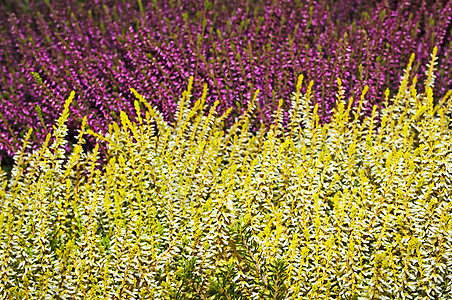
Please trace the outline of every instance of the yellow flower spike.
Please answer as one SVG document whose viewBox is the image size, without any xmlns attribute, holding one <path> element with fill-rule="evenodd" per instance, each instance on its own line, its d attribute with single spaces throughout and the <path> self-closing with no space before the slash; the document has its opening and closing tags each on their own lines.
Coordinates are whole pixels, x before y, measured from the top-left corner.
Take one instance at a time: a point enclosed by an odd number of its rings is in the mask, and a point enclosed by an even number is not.
<svg viewBox="0 0 452 300">
<path fill-rule="evenodd" d="M 51 135 L 51 133 L 48 133 L 46 136 L 46 138 L 41 148 L 40 154 L 39 157 L 43 156 L 42 155 L 46 150 L 50 141 Z"/>
<path fill-rule="evenodd" d="M 192 76 L 190 76 L 189 83 L 187 89 L 187 94 L 190 94 L 193 86 L 194 77 Z"/>
<path fill-rule="evenodd" d="M 315 127 L 313 128 L 317 128 L 318 127 L 319 115 L 318 116 L 319 103 L 316 103 L 314 107 L 313 114 L 315 123 Z"/>
<path fill-rule="evenodd" d="M 405 94 L 408 84 L 409 76 L 413 62 L 415 57 L 414 52 L 411 56 L 404 75 L 401 85 L 395 98 L 394 103 L 392 107 L 392 111 L 401 98 L 403 93 L 404 94 Z"/>
<path fill-rule="evenodd" d="M 355 121 L 358 118 L 362 110 L 364 102 L 365 95 L 366 95 L 369 89 L 370 88 L 366 85 L 363 90 L 361 94 L 359 103 L 357 113 L 356 111 L 355 117 Z"/>
<path fill-rule="evenodd" d="M 413 99 L 417 99 L 417 93 L 416 86 L 418 79 L 416 74 L 413 79 L 412 84 L 410 87 L 410 92 L 411 96 Z"/>
<path fill-rule="evenodd" d="M 446 109 L 452 104 L 452 90 L 449 90 L 439 103 L 435 108 L 433 112 L 434 115 L 439 109 L 443 107 L 444 103 L 446 103 L 448 99 L 449 100 L 449 104 L 447 108 Z"/>
<path fill-rule="evenodd" d="M 194 77 L 192 75 L 189 80 L 188 86 L 186 91 L 184 91 L 182 96 L 180 102 L 178 110 L 178 115 L 177 119 L 176 126 L 180 126 L 181 124 L 182 118 L 184 114 L 185 106 L 186 106 L 185 103 L 189 101 L 189 97 L 191 94 L 192 87 L 193 85 L 193 81 Z"/>
<path fill-rule="evenodd" d="M 225 111 L 224 116 L 226 116 L 226 117 L 232 112 L 233 108 L 231 107 L 229 108 L 228 108 L 226 112 Z M 216 102 L 220 103 L 217 101 L 216 101 Z"/>
<path fill-rule="evenodd" d="M 142 126 L 143 122 L 141 115 L 141 111 L 139 106 L 139 102 L 136 100 L 134 100 L 134 106 L 136 111 L 137 117 L 137 119 L 140 126 L 141 124 Z"/>
<path fill-rule="evenodd" d="M 141 130 L 140 131 L 138 127 L 137 129 L 137 125 L 134 121 L 133 124 L 127 117 L 128 126 L 131 130 L 134 137 L 137 142 L 141 140 L 140 137 L 141 135 L 138 133 L 142 131 Z M 141 146 L 141 143 L 140 144 Z"/>
<path fill-rule="evenodd" d="M 433 78 L 434 73 L 435 69 L 435 66 L 437 58 L 438 47 L 436 46 L 435 46 L 431 55 L 431 59 L 429 63 L 429 68 L 426 75 L 427 75 L 427 79 L 425 81 L 425 85 L 426 91 L 427 93 L 427 88 L 431 87 L 432 88 L 434 83 Z"/>
<path fill-rule="evenodd" d="M 124 111 L 121 111 L 120 114 L 121 123 L 123 128 L 123 130 L 127 144 L 128 147 L 131 147 L 132 143 L 130 136 L 128 132 L 128 129 L 129 127 L 132 132 L 132 133 L 136 138 L 136 130 L 134 131 L 133 127 L 127 115 Z"/>
<path fill-rule="evenodd" d="M 128 128 L 129 120 L 127 114 L 123 111 L 121 111 L 120 114 L 121 123 L 123 127 L 123 130 L 126 132 Z"/>
<path fill-rule="evenodd" d="M 433 111 L 434 107 L 433 102 L 433 89 L 431 87 L 427 86 L 426 88 L 427 96 L 427 102 L 426 104 L 428 112 L 431 118 L 432 116 L 433 118 Z"/>
<path fill-rule="evenodd" d="M 144 104 L 148 111 L 147 113 L 149 113 L 151 117 L 155 119 L 156 121 L 158 118 L 158 117 L 155 110 L 144 97 L 135 90 L 136 89 L 130 88 L 131 91 L 134 95 L 140 102 Z M 150 121 L 149 117 L 147 116 L 146 115 L 148 124 Z"/>
<path fill-rule="evenodd" d="M 312 128 L 311 113 L 311 106 L 310 108 L 311 102 L 310 104 L 311 100 L 312 89 L 314 82 L 312 79 L 309 83 L 304 99 L 303 103 L 305 111 L 304 110 L 304 115 L 302 119 L 304 125 L 311 129 Z M 315 114 L 314 117 L 315 119 Z"/>
<path fill-rule="evenodd" d="M 33 128 L 29 128 L 28 132 L 27 133 L 25 138 L 24 143 L 28 142 L 30 138 L 33 131 Z M 24 147 L 26 147 L 25 145 Z"/>
<path fill-rule="evenodd" d="M 415 54 L 413 52 L 410 57 L 410 58 L 409 62 L 408 67 L 411 68 L 412 64 L 413 63 L 415 58 Z M 437 47 L 434 48 L 437 50 Z M 435 53 L 436 55 L 436 52 Z"/>
<path fill-rule="evenodd" d="M 302 83 L 304 78 L 303 74 L 302 74 L 298 76 L 297 84 L 296 85 L 297 96 L 298 98 L 301 90 Z"/>
<path fill-rule="evenodd" d="M 82 120 L 82 124 L 81 127 L 84 128 L 86 127 L 87 123 L 87 116 L 84 116 Z"/>
<path fill-rule="evenodd" d="M 253 100 L 251 101 L 255 102 L 259 93 L 260 93 L 260 89 L 256 89 L 255 93 L 253 97 Z"/>
<path fill-rule="evenodd" d="M 337 77 L 338 90 L 340 91 L 342 86 L 342 79 L 341 81 L 340 77 Z"/>
<path fill-rule="evenodd" d="M 115 135 L 117 139 L 118 137 L 119 136 L 121 131 L 119 127 L 118 123 L 114 122 L 112 127 Z"/>
<path fill-rule="evenodd" d="M 202 110 L 206 101 L 208 89 L 207 82 L 203 87 L 203 91 L 201 99 L 202 100 L 201 103 L 200 107 Z"/>
<path fill-rule="evenodd" d="M 373 125 L 373 122 L 376 116 L 376 112 L 378 107 L 376 104 L 374 104 L 372 109 L 371 120 Z"/>
<path fill-rule="evenodd" d="M 60 127 L 66 122 L 69 115 L 69 107 L 73 100 L 75 96 L 75 91 L 71 91 L 69 98 L 65 101 L 63 112 L 59 119 L 58 120 L 57 125 L 58 123 L 58 127 Z"/>
<path fill-rule="evenodd" d="M 62 113 L 67 113 L 69 108 L 69 106 L 72 102 L 75 96 L 75 91 L 71 91 L 70 95 L 66 102 L 65 103 L 64 108 L 64 112 Z"/>
<path fill-rule="evenodd" d="M 343 130 L 345 124 L 347 124 L 349 119 L 349 113 L 350 113 L 353 102 L 353 97 L 350 97 L 348 101 L 347 108 L 344 112 L 344 101 L 339 101 L 337 105 L 338 105 L 337 113 L 338 115 L 336 119 L 336 124 Z M 340 98 L 343 99 L 343 96 Z"/>
<path fill-rule="evenodd" d="M 130 90 L 134 95 L 137 99 L 138 98 L 142 96 L 133 88 L 130 88 Z"/>
<path fill-rule="evenodd" d="M 433 58 L 436 57 L 438 49 L 438 48 L 436 45 L 433 50 L 432 56 Z"/>
<path fill-rule="evenodd" d="M 385 99 L 383 103 L 384 103 L 384 109 L 388 109 L 389 103 L 389 98 L 390 92 L 389 88 L 387 88 L 384 93 Z"/>
<path fill-rule="evenodd" d="M 192 111 L 192 114 L 195 115 L 196 111 L 199 110 L 202 102 L 202 99 L 198 99 L 195 103 L 191 111 Z"/>
<path fill-rule="evenodd" d="M 312 79 L 309 83 L 308 88 L 306 94 L 306 99 L 309 100 L 312 92 L 312 89 L 314 82 Z"/>
</svg>

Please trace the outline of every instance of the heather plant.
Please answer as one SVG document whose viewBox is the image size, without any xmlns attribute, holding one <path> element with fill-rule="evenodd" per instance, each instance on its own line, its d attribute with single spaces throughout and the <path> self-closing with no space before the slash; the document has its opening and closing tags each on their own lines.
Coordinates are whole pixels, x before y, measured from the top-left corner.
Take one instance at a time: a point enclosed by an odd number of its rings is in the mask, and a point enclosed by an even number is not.
<svg viewBox="0 0 452 300">
<path fill-rule="evenodd" d="M 201 97 L 193 99 L 193 77 L 182 95 L 172 124 L 136 90 L 132 89 L 136 119 L 132 120 L 125 112 L 120 112 L 120 122 L 108 126 L 108 132 L 96 132 L 86 127 L 86 116 L 76 137 L 77 143 L 69 156 L 65 156 L 68 117 L 75 93 L 64 103 L 62 115 L 40 149 L 27 153 L 32 130 L 25 136 L 23 148 L 16 155 L 11 181 L 3 180 L 0 198 L 0 294 L 3 299 L 43 298 L 66 299 L 432 299 L 452 298 L 452 188 L 451 184 L 452 166 L 450 122 L 451 90 L 437 105 L 433 105 L 435 51 L 421 90 L 417 90 L 417 77 L 409 80 L 414 61 L 412 56 L 397 92 L 393 97 L 387 90 L 381 114 L 374 105 L 370 118 L 364 114 L 366 87 L 354 108 L 352 98 L 346 99 L 342 80 L 337 78 L 337 105 L 331 123 L 321 124 L 318 103 L 312 111 L 310 104 L 313 94 L 311 81 L 305 94 L 302 90 L 303 75 L 299 77 L 295 91 L 291 96 L 290 124 L 283 127 L 283 100 L 279 102 L 270 128 L 251 132 L 250 126 L 258 101 L 259 91 L 255 92 L 245 112 L 226 130 L 223 125 L 231 109 L 220 116 L 216 109 L 219 101 L 207 106 L 208 88 L 205 84 Z M 82 146 L 89 134 L 106 145 L 109 159 L 105 166 L 98 167 L 99 144 L 87 153 Z"/>
<path fill-rule="evenodd" d="M 367 84 L 368 88 L 363 108 L 365 115 L 370 116 L 374 103 L 381 108 L 384 98 L 382 91 L 389 87 L 391 96 L 411 53 L 419 57 L 412 70 L 422 83 L 430 51 L 438 44 L 438 61 L 441 67 L 435 73 L 438 83 L 434 101 L 438 102 L 451 85 L 451 31 L 452 3 L 448 1 L 433 1 L 417 0 L 408 2 L 380 1 L 208 1 L 163 0 L 153 1 L 38 1 L 4 1 L 0 6 L 0 148 L 2 156 L 15 154 L 29 127 L 34 129 L 29 144 L 34 151 L 41 145 L 63 108 L 63 103 L 56 100 L 66 97 L 72 89 L 76 91 L 76 98 L 69 111 L 67 153 L 77 142 L 74 138 L 84 116 L 88 117 L 86 126 L 95 131 L 105 131 L 111 122 L 120 120 L 119 112 L 124 111 L 134 120 L 135 110 L 129 87 L 136 88 L 160 111 L 166 121 L 173 122 L 179 96 L 185 88 L 190 76 L 194 77 L 192 92 L 195 100 L 201 97 L 204 84 L 208 84 L 209 93 L 205 103 L 210 106 L 219 101 L 216 109 L 220 115 L 233 106 L 225 124 L 228 128 L 247 108 L 256 88 L 260 90 L 256 104 L 257 118 L 250 120 L 250 129 L 255 132 L 263 122 L 269 128 L 280 98 L 288 99 L 295 88 L 294 78 L 302 74 L 314 81 L 310 107 L 319 104 L 318 114 L 322 124 L 329 121 L 337 104 L 334 95 L 338 88 L 335 78 L 340 77 L 345 91 L 344 97 L 357 99 Z M 284 127 L 289 124 L 288 110 L 291 102 L 285 101 L 282 110 Z M 88 136 L 85 150 L 93 149 L 95 141 Z M 100 156 L 106 157 L 106 148 L 100 146 Z M 308 86 L 303 84 L 301 91 L 306 94 Z"/>
</svg>

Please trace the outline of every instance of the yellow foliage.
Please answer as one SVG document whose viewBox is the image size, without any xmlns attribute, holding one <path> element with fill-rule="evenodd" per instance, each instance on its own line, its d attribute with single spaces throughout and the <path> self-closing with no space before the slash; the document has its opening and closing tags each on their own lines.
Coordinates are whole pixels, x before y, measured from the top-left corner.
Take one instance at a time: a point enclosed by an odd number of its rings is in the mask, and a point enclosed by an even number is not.
<svg viewBox="0 0 452 300">
<path fill-rule="evenodd" d="M 285 132 L 281 124 L 282 99 L 279 104 L 273 129 L 250 134 L 248 127 L 259 91 L 255 95 L 244 115 L 227 132 L 220 129 L 226 115 L 216 116 L 217 103 L 204 113 L 207 87 L 192 109 L 188 107 L 193 78 L 181 98 L 176 125 L 166 124 L 160 114 L 134 89 L 137 124 L 122 112 L 120 125 L 114 123 L 106 134 L 86 132 L 108 145 L 110 160 L 106 166 L 98 166 L 97 147 L 90 153 L 84 153 L 82 147 L 86 123 L 84 118 L 77 145 L 68 160 L 64 164 L 65 123 L 74 93 L 66 100 L 64 111 L 55 128 L 53 144 L 49 146 L 50 134 L 40 151 L 27 155 L 19 151 L 11 180 L 0 190 L 0 297 L 96 299 L 168 299 L 181 287 L 196 287 L 195 278 L 211 279 L 233 267 L 237 273 L 232 279 L 245 299 L 269 294 L 268 286 L 276 283 L 273 269 L 283 260 L 287 263 L 284 280 L 285 299 L 351 299 L 356 295 L 361 299 L 401 298 L 404 293 L 416 297 L 451 298 L 452 210 L 452 166 L 450 120 L 440 106 L 434 106 L 431 86 L 433 67 L 429 69 L 426 92 L 420 95 L 413 85 L 408 87 L 409 72 L 413 61 L 412 57 L 398 92 L 387 107 L 379 111 L 375 105 L 371 117 L 360 121 L 367 88 L 363 91 L 353 120 L 349 122 L 353 99 L 345 103 L 339 78 L 338 108 L 331 124 L 319 125 L 316 106 L 313 111 L 310 102 L 312 81 L 305 96 L 300 93 L 303 76 L 298 77 L 297 88 L 291 101 L 291 124 Z M 190 292 L 205 300 L 208 287 L 206 283 Z M 143 103 L 147 110 L 143 121 L 139 103 Z M 450 91 L 439 105 L 445 104 L 452 95 Z M 382 123 L 375 123 L 378 115 Z"/>
</svg>

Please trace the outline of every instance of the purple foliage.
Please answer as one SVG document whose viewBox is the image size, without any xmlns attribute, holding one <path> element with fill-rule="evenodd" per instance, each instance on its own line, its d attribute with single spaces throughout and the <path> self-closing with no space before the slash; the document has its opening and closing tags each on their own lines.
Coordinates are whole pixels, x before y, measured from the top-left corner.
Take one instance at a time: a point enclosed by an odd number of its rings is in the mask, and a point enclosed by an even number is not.
<svg viewBox="0 0 452 300">
<path fill-rule="evenodd" d="M 327 122 L 335 104 L 336 78 L 340 77 L 346 90 L 346 97 L 359 95 L 366 84 L 369 88 L 365 110 L 370 112 L 372 105 L 381 103 L 385 88 L 395 90 L 411 53 L 417 54 L 414 70 L 421 82 L 434 45 L 439 47 L 439 67 L 437 74 L 436 96 L 441 97 L 452 84 L 452 46 L 451 31 L 452 1 L 366 1 L 354 0 L 332 1 L 212 1 L 175 0 L 137 1 L 84 1 L 66 0 L 62 1 L 35 1 L 9 2 L 0 5 L 0 151 L 9 155 L 16 151 L 26 127 L 35 128 L 32 144 L 34 148 L 39 146 L 63 109 L 64 100 L 72 89 L 76 91 L 76 100 L 72 106 L 68 125 L 71 135 L 75 134 L 84 115 L 88 115 L 88 125 L 95 131 L 105 131 L 109 123 L 117 119 L 122 109 L 130 115 L 135 115 L 130 87 L 134 88 L 161 110 L 167 120 L 172 121 L 178 97 L 186 87 L 190 76 L 194 76 L 194 100 L 201 96 L 203 83 L 207 83 L 209 88 L 207 103 L 211 104 L 220 99 L 219 112 L 234 107 L 229 123 L 243 111 L 256 89 L 260 89 L 258 114 L 254 126 L 261 122 L 268 124 L 280 98 L 284 98 L 286 111 L 299 74 L 304 74 L 308 80 L 314 80 L 314 103 L 320 103 L 321 122 Z M 36 109 L 37 103 L 42 108 L 41 119 Z"/>
</svg>

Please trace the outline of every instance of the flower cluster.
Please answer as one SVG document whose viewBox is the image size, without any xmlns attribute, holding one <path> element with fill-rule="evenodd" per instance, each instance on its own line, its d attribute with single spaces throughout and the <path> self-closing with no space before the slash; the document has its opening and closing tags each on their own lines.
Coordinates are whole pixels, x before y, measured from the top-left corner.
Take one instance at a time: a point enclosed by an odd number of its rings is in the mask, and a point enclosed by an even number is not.
<svg viewBox="0 0 452 300">
<path fill-rule="evenodd" d="M 120 120 L 119 111 L 125 111 L 133 118 L 135 114 L 130 86 L 140 90 L 161 113 L 166 121 L 173 122 L 179 96 L 190 76 L 194 76 L 193 95 L 200 98 L 204 84 L 208 84 L 209 96 L 205 101 L 209 106 L 219 100 L 217 109 L 220 114 L 233 107 L 224 125 L 229 127 L 252 100 L 256 89 L 260 89 L 256 104 L 258 117 L 249 126 L 256 131 L 261 123 L 269 126 L 280 99 L 287 99 L 295 88 L 293 80 L 301 74 L 313 80 L 311 107 L 318 103 L 321 124 L 329 121 L 336 103 L 334 93 L 337 89 L 336 78 L 341 77 L 346 97 L 359 96 L 365 86 L 369 86 L 363 110 L 369 117 L 374 104 L 380 105 L 384 99 L 383 90 L 396 86 L 411 53 L 415 52 L 418 60 L 412 71 L 422 81 L 430 51 L 438 44 L 438 61 L 441 67 L 435 74 L 437 78 L 436 103 L 452 84 L 451 2 L 417 0 L 399 3 L 349 0 L 337 1 L 210 1 L 206 0 L 106 1 L 4 1 L 0 7 L 0 151 L 11 156 L 17 149 L 28 128 L 34 128 L 29 144 L 36 150 L 51 130 L 51 125 L 64 107 L 58 99 L 65 98 L 72 89 L 77 94 L 68 119 L 69 141 L 65 149 L 68 153 L 77 141 L 73 138 L 84 116 L 88 117 L 87 126 L 96 131 L 106 131 L 109 123 Z M 287 126 L 289 103 L 284 103 L 283 122 Z M 95 143 L 90 137 L 85 147 L 92 150 Z M 306 93 L 308 86 L 303 84 L 301 91 Z"/>
<path fill-rule="evenodd" d="M 231 110 L 220 116 L 216 111 L 219 101 L 209 106 L 207 84 L 199 98 L 193 96 L 193 77 L 183 93 L 171 123 L 137 91 L 132 88 L 136 121 L 132 121 L 125 112 L 120 112 L 120 122 L 108 126 L 108 133 L 97 133 L 86 127 L 86 118 L 82 118 L 82 126 L 75 138 L 77 143 L 69 156 L 65 156 L 66 122 L 75 93 L 63 104 L 63 113 L 55 127 L 53 143 L 49 134 L 41 148 L 31 153 L 25 153 L 32 130 L 28 131 L 23 149 L 17 153 L 11 180 L 3 180 L 0 196 L 0 298 L 7 299 L 357 299 L 452 299 L 452 166 L 450 116 L 452 90 L 435 106 L 433 95 L 435 48 L 422 91 L 416 89 L 417 78 L 409 80 L 414 65 L 412 56 L 397 92 L 391 97 L 385 92 L 384 108 L 379 112 L 375 104 L 370 117 L 364 115 L 366 86 L 356 107 L 346 100 L 342 81 L 338 79 L 337 106 L 329 123 L 321 125 L 318 104 L 312 112 L 309 104 L 314 96 L 311 82 L 304 94 L 301 75 L 291 96 L 290 122 L 286 128 L 283 124 L 283 101 L 279 102 L 270 129 L 249 130 L 254 111 L 258 105 L 259 90 L 255 93 L 244 113 L 229 129 L 223 129 Z M 108 165 L 98 168 L 99 146 L 91 152 L 84 152 L 85 135 L 107 143 Z"/>
</svg>

